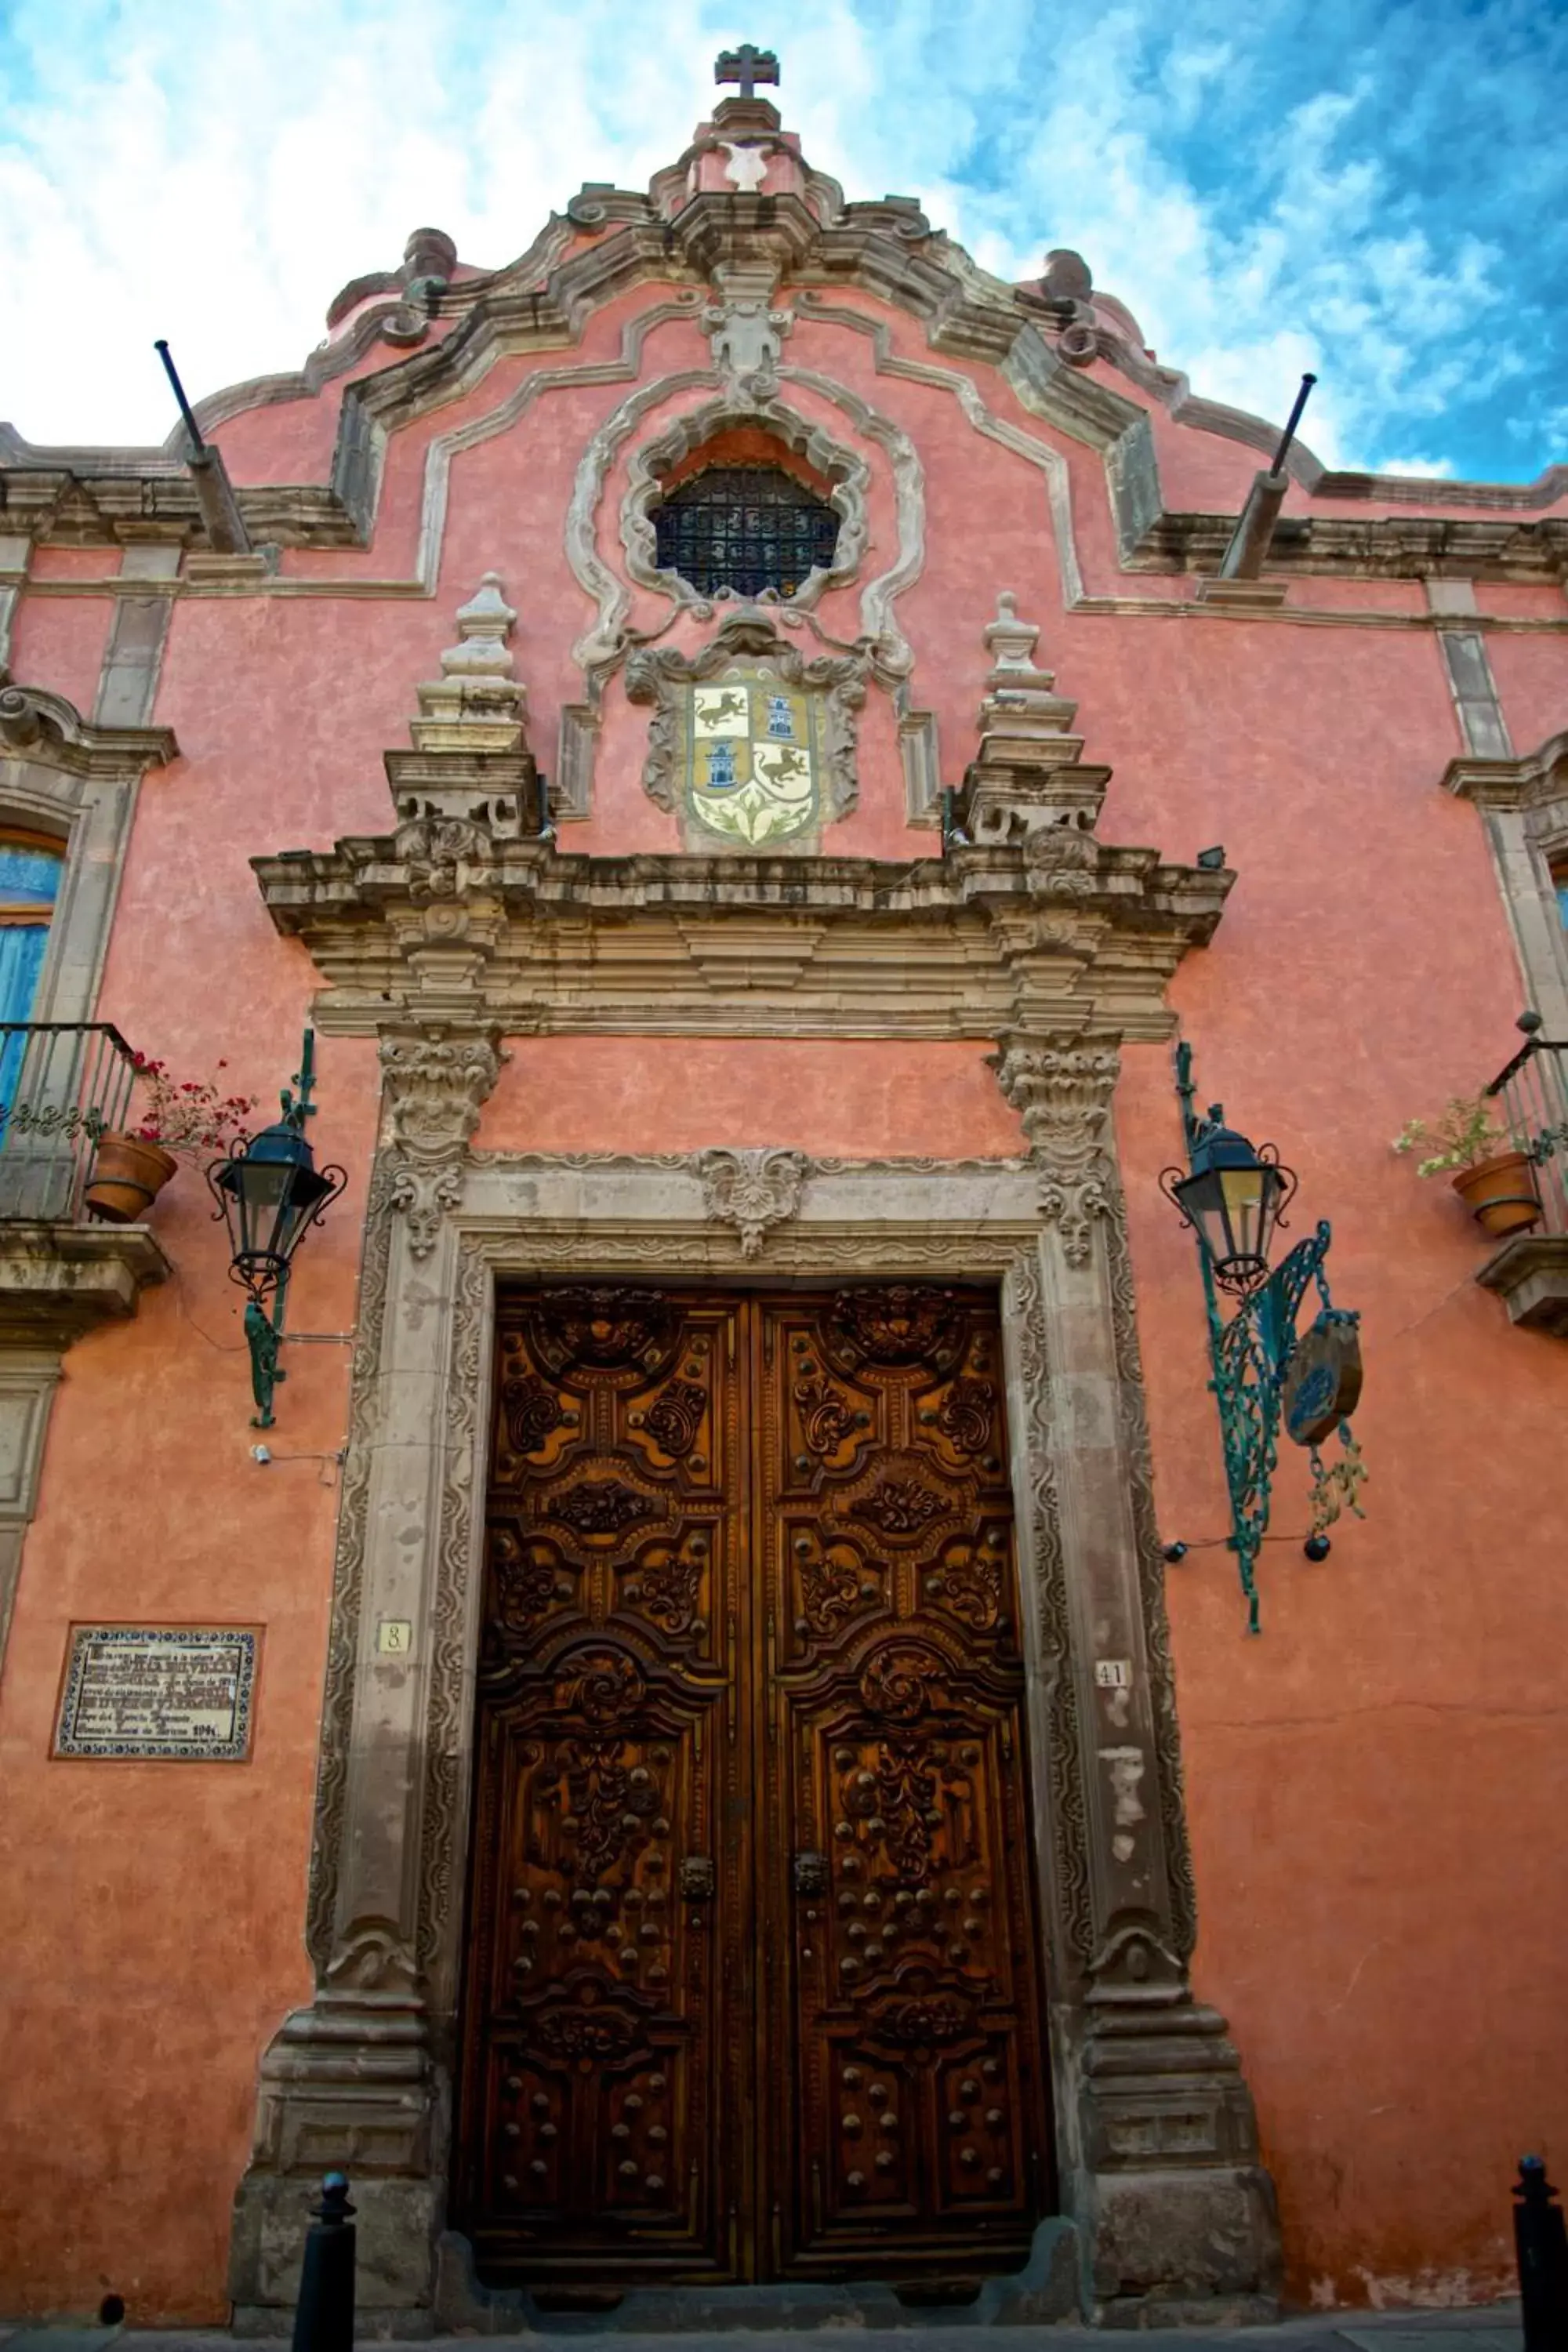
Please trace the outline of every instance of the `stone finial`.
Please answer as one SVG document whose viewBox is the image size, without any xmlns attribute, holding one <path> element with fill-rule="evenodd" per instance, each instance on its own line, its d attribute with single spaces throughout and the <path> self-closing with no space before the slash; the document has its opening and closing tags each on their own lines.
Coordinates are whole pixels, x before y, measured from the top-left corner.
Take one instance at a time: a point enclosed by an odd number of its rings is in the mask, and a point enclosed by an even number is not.
<svg viewBox="0 0 1568 2352">
<path fill-rule="evenodd" d="M 1058 301 L 1088 302 L 1093 294 L 1091 271 L 1080 254 L 1071 248 L 1055 248 L 1046 253 L 1040 286 L 1047 298 Z"/>
<path fill-rule="evenodd" d="M 1034 648 L 1040 634 L 1038 626 L 1020 620 L 1017 614 L 1016 595 L 1010 592 L 998 592 L 997 613 L 983 632 L 983 639 L 993 656 L 994 671 L 1031 671 Z"/>
<path fill-rule="evenodd" d="M 443 676 L 489 677 L 510 679 L 513 672 L 513 659 L 507 644 L 518 615 L 502 596 L 500 574 L 488 571 L 474 596 L 456 614 L 459 643 L 443 651 L 440 658 Z"/>
<path fill-rule="evenodd" d="M 1097 820 L 1109 772 L 1079 766 L 1084 740 L 1069 732 L 1077 704 L 1055 694 L 1055 674 L 1035 664 L 1039 627 L 1019 617 L 1016 595 L 1000 592 L 996 614 L 981 634 L 993 660 L 979 713 L 980 740 L 977 757 L 965 778 L 959 815 L 972 843 L 995 843 L 1064 824 L 1088 832 Z"/>
<path fill-rule="evenodd" d="M 513 674 L 514 661 L 508 642 L 518 614 L 504 598 L 500 573 L 484 573 L 479 589 L 457 613 L 458 641 L 440 654 L 441 678 L 418 687 L 420 716 L 411 726 L 415 747 L 421 751 L 455 751 L 511 753 L 526 750 L 526 696 Z"/>
<path fill-rule="evenodd" d="M 445 232 L 429 226 L 414 229 L 405 245 L 401 273 L 405 286 L 422 280 L 449 281 L 458 263 L 458 250 L 455 241 Z"/>
</svg>

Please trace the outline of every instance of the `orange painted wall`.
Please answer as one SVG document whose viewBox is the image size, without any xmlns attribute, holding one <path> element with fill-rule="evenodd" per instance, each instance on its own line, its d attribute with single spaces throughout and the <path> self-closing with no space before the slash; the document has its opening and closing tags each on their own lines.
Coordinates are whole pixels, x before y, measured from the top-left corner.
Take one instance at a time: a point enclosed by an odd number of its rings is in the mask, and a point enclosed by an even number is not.
<svg viewBox="0 0 1568 2352">
<path fill-rule="evenodd" d="M 970 757 L 996 591 L 1014 590 L 1097 761 L 1115 764 L 1101 834 L 1183 857 L 1221 841 L 1239 877 L 1214 948 L 1188 959 L 1173 988 L 1206 1090 L 1300 1170 L 1299 1220 L 1333 1217 L 1335 1296 L 1364 1316 L 1368 1513 L 1315 1569 L 1287 1541 L 1266 1554 L 1263 1639 L 1247 1643 L 1222 1534 L 1224 1496 L 1192 1255 L 1154 1183 L 1179 1144 L 1164 1049 L 1130 1049 L 1119 1106 L 1163 1528 L 1195 1546 L 1169 1579 L 1202 1920 L 1196 1987 L 1231 2016 L 1279 2186 L 1292 2294 L 1354 2301 L 1485 2294 L 1505 2278 L 1509 2165 L 1526 2144 L 1568 2159 L 1560 1983 L 1568 1897 L 1547 1869 L 1565 1798 L 1559 1674 L 1568 1632 L 1557 1521 L 1568 1349 L 1517 1332 L 1470 1278 L 1482 1253 L 1455 1202 L 1387 1150 L 1401 1121 L 1490 1074 L 1510 1050 L 1521 986 L 1475 814 L 1437 790 L 1458 740 L 1438 649 L 1428 630 L 1067 614 L 1044 475 L 967 424 L 950 389 L 879 375 L 865 336 L 801 320 L 786 361 L 836 374 L 915 439 L 927 478 L 927 562 L 896 609 L 916 654 L 912 701 L 938 711 L 948 778 Z M 310 1986 L 300 1934 L 348 1362 L 341 1346 L 291 1349 L 272 1467 L 255 1465 L 234 1293 L 198 1181 L 183 1174 L 157 1217 L 179 1278 L 68 1357 L 0 1688 L 0 2310 L 85 2310 L 116 2291 L 140 2321 L 221 2317 L 229 2199 L 245 2158 L 259 2049 Z M 538 756 L 552 769 L 560 708 L 583 691 L 571 648 L 593 618 L 562 547 L 577 455 L 628 388 L 613 383 L 543 395 L 514 426 L 455 457 L 437 594 L 184 599 L 176 605 L 155 714 L 183 750 L 142 791 L 100 1009 L 143 1048 L 268 1094 L 290 1071 L 313 976 L 264 915 L 248 857 L 387 826 L 382 768 L 482 571 L 504 575 Z M 826 1154 L 1005 1154 L 1019 1139 L 977 1047 L 593 1039 L 519 1038 L 478 1138 L 488 1148 L 642 1150 L 788 1142 Z M 265 1622 L 257 1753 L 244 1769 L 50 1763 L 54 1692 L 72 1618 Z M 305 1249 L 289 1318 L 300 1330 L 347 1331 L 375 1113 L 373 1046 L 322 1044 L 317 1148 L 350 1168 L 351 1192 Z M 393 437 L 373 544 L 284 557 L 284 577 L 311 586 L 411 580 L 431 447 L 509 397 L 553 356 L 500 361 L 474 390 Z M 594 822 L 563 830 L 564 851 L 675 847 L 675 826 L 641 791 L 647 714 L 608 694 Z M 1173 601 L 1183 583 L 1119 572 L 1100 457 L 1046 429 L 982 371 L 986 406 L 1058 452 L 1089 590 Z M 15 672 L 90 704 L 108 604 L 23 596 Z M 830 845 L 885 856 L 930 854 L 931 835 L 907 828 L 889 704 L 872 690 L 858 807 Z M 245 479 L 325 459 L 340 386 L 223 428 Z M 1517 743 L 1568 725 L 1562 635 L 1489 641 Z M 1237 502 L 1258 463 L 1255 453 L 1156 418 L 1169 505 Z M 870 577 L 895 559 L 896 519 L 885 455 L 805 389 L 798 404 L 872 462 Z M 1415 583 L 1319 582 L 1292 588 L 1293 602 L 1421 621 Z M 647 288 L 592 317 L 572 360 L 614 357 Z M 644 372 L 694 365 L 703 348 L 683 321 L 649 335 Z M 910 324 L 857 291 L 843 306 L 880 318 L 905 355 L 946 367 Z M 1276 1528 L 1305 1526 L 1305 1465 L 1281 1465 Z M 858 588 L 823 601 L 825 630 L 857 635 Z M 666 608 L 639 590 L 631 618 L 651 628 Z M 610 472 L 612 518 L 630 450 Z"/>
</svg>

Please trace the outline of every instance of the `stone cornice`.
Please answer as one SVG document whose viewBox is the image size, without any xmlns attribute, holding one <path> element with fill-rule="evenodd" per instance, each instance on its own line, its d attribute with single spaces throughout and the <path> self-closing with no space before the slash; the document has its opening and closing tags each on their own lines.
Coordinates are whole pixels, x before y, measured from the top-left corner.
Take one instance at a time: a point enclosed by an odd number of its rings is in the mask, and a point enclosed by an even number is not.
<svg viewBox="0 0 1568 2352">
<path fill-rule="evenodd" d="M 1444 791 L 1489 808 L 1530 809 L 1555 800 L 1568 801 L 1568 730 L 1546 740 L 1535 751 L 1514 759 L 1491 758 L 1465 754 L 1449 762 L 1441 780 Z"/>
<path fill-rule="evenodd" d="M 1287 512 L 1276 524 L 1267 560 L 1269 575 L 1415 579 L 1453 577 L 1559 583 L 1568 577 L 1568 515 L 1544 518 L 1394 515 L 1359 519 Z M 1123 565 L 1130 571 L 1209 575 L 1216 573 L 1235 526 L 1235 517 L 1200 513 L 1162 513 L 1122 553 Z M 1368 497 L 1383 495 L 1383 484 L 1369 479 Z"/>
<path fill-rule="evenodd" d="M 82 777 L 122 779 L 170 762 L 179 754 L 174 734 L 169 728 L 103 727 L 83 719 L 68 698 L 43 688 L 0 683 L 0 761 L 15 757 Z"/>
<path fill-rule="evenodd" d="M 166 1280 L 171 1266 L 154 1235 L 145 1226 L 8 1220 L 0 1223 L 0 1342 L 63 1348 L 100 1323 L 133 1317 L 142 1288 Z"/>
<path fill-rule="evenodd" d="M 443 871 L 411 874 L 395 836 L 341 840 L 331 852 L 295 851 L 252 861 L 278 929 L 305 943 L 326 983 L 314 1017 L 328 1034 L 365 1034 L 433 1024 L 467 1032 L 994 1038 L 1007 1029 L 1158 1040 L 1170 1033 L 1163 988 L 1184 953 L 1211 938 L 1234 876 L 1163 864 L 1155 851 L 1090 845 L 1088 864 L 1045 868 L 1025 838 L 906 863 L 848 857 L 563 856 L 540 840 L 499 840 L 478 825 L 448 842 Z"/>
<path fill-rule="evenodd" d="M 469 391 L 499 357 L 575 347 L 597 310 L 638 285 L 665 285 L 696 308 L 713 269 L 747 259 L 771 264 L 808 316 L 820 290 L 862 290 L 918 320 L 931 351 L 1001 369 L 1043 422 L 1103 453 L 1125 571 L 1213 573 L 1235 527 L 1232 515 L 1164 512 L 1145 402 L 1155 401 L 1185 423 L 1261 448 L 1272 427 L 1188 395 L 1184 379 L 1150 364 L 1113 324 L 1070 322 L 1065 307 L 992 278 L 910 208 L 826 204 L 828 184 L 814 173 L 807 184 L 827 218 L 802 197 L 701 193 L 666 219 L 648 197 L 597 189 L 509 268 L 430 288 L 426 318 L 408 324 L 405 301 L 375 306 L 296 376 L 268 377 L 203 402 L 199 415 L 221 421 L 248 405 L 311 394 L 388 332 L 396 344 L 417 333 L 423 347 L 347 386 L 330 482 L 244 486 L 237 496 L 253 545 L 364 547 L 373 529 L 384 436 Z M 1559 582 L 1568 569 L 1568 518 L 1524 519 L 1563 497 L 1568 473 L 1552 467 L 1534 485 L 1452 485 L 1327 473 L 1301 450 L 1292 470 L 1312 496 L 1485 507 L 1485 515 L 1282 518 L 1268 559 L 1271 572 L 1403 578 L 1441 575 Z M 160 449 L 54 449 L 29 444 L 0 425 L 0 488 L 7 528 L 53 544 L 200 543 L 195 492 L 173 444 Z M 1096 360 L 1112 364 L 1142 399 L 1084 371 Z M 584 245 L 570 231 L 602 225 L 606 232 Z"/>
</svg>

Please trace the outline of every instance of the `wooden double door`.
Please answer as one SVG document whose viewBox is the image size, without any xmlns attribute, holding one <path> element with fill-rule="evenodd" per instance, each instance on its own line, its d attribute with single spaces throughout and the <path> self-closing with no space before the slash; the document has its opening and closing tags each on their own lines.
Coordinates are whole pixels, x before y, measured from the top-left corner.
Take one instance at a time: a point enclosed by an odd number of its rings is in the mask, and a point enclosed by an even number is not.
<svg viewBox="0 0 1568 2352">
<path fill-rule="evenodd" d="M 1053 2197 L 1000 1339 L 994 1299 L 977 1290 L 903 1286 L 741 1296 L 620 1286 L 522 1292 L 501 1300 L 476 1737 L 476 1798 L 453 2208 L 488 2279 L 591 2284 L 969 2273 L 1016 2265 Z"/>
</svg>

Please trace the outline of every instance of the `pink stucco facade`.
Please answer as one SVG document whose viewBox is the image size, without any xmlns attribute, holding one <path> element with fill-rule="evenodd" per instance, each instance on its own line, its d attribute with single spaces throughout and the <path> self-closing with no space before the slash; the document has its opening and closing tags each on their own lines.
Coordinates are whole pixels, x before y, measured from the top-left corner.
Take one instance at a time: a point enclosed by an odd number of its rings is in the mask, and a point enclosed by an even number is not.
<svg viewBox="0 0 1568 2352">
<path fill-rule="evenodd" d="M 1298 2304 L 1469 2302 L 1507 2287 L 1510 2172 L 1526 2146 L 1565 2160 L 1563 1809 L 1562 1467 L 1568 1343 L 1521 1327 L 1473 1277 L 1492 1247 L 1444 1182 L 1421 1182 L 1389 1146 L 1403 1122 L 1487 1081 L 1518 1045 L 1514 1017 L 1532 994 L 1481 811 L 1443 785 L 1466 746 L 1437 622 L 1479 639 L 1516 759 L 1568 728 L 1568 615 L 1560 568 L 1526 576 L 1457 532 L 1445 572 L 1474 582 L 1474 615 L 1438 614 L 1396 528 L 1492 515 L 1462 493 L 1337 495 L 1298 464 L 1285 517 L 1387 526 L 1357 557 L 1267 565 L 1282 602 L 1205 604 L 1190 572 L 1128 546 L 1102 431 L 943 332 L 930 303 L 870 272 L 840 282 L 805 263 L 778 280 L 784 399 L 805 427 L 864 462 L 866 546 L 853 574 L 815 604 L 807 651 L 866 635 L 866 585 L 918 548 L 885 612 L 908 648 L 906 708 L 934 714 L 942 783 L 957 786 L 974 755 L 998 593 L 1012 593 L 1108 787 L 1097 834 L 1185 866 L 1213 843 L 1237 875 L 1212 943 L 1186 953 L 1167 991 L 1204 1091 L 1300 1171 L 1299 1232 L 1331 1218 L 1334 1297 L 1362 1314 L 1366 1517 L 1336 1525 L 1329 1560 L 1305 1562 L 1306 1464 L 1286 1447 L 1262 1570 L 1264 1636 L 1244 1637 L 1194 1254 L 1155 1181 L 1182 1148 L 1166 1043 L 1127 1043 L 1115 1105 L 1162 1535 L 1192 1547 L 1165 1578 L 1200 1921 L 1193 1988 L 1229 2018 L 1279 2195 L 1287 2295 Z M 289 1328 L 335 1338 L 289 1348 L 270 1465 L 255 1463 L 238 1293 L 196 1169 L 184 1169 L 153 1213 L 173 1276 L 63 1354 L 0 1674 L 0 2313 L 83 2313 L 114 2292 L 142 2323 L 224 2317 L 230 2205 L 247 2155 L 261 2052 L 312 1986 L 303 1924 L 362 1228 L 379 1121 L 376 1044 L 324 1024 L 316 1148 L 348 1170 L 348 1190 L 300 1250 Z M 361 339 L 353 368 L 258 405 L 232 394 L 214 435 L 241 496 L 331 480 L 346 384 L 384 388 L 374 475 L 355 529 L 216 579 L 190 524 L 140 723 L 174 730 L 174 756 L 142 777 L 93 1011 L 142 1051 L 270 1098 L 323 984 L 308 948 L 274 926 L 249 861 L 391 829 L 384 770 L 483 573 L 497 572 L 518 618 L 507 644 L 535 757 L 553 779 L 563 709 L 584 703 L 595 577 L 625 596 L 617 625 L 691 655 L 718 624 L 626 570 L 621 522 L 640 451 L 716 394 L 697 277 L 639 265 L 574 304 L 570 334 L 483 336 L 484 303 L 517 293 L 506 273 L 462 279 L 414 352 L 374 340 L 374 303 L 337 331 Z M 473 1142 L 485 1152 L 666 1154 L 785 1146 L 819 1158 L 1006 1160 L 1025 1145 L 976 1036 L 587 1034 L 514 1034 Z M 263 1625 L 254 1752 L 245 1766 L 59 1760 L 50 1747 L 69 1627 L 93 1622 Z M 1094 358 L 1055 377 L 1144 413 L 1161 512 L 1231 526 L 1267 454 L 1128 356 L 1105 321 Z M 7 670 L 91 719 L 125 549 L 39 543 L 14 578 Z M 644 787 L 650 716 L 605 671 L 586 811 L 557 819 L 560 856 L 679 855 L 681 825 Z M 894 693 L 872 681 L 858 724 L 857 805 L 822 830 L 820 856 L 902 862 L 940 854 L 931 809 L 912 819 Z M 542 287 L 636 227 L 566 222 L 531 273 Z M 1563 478 L 1517 507 L 1521 538 L 1568 517 Z M 786 157 L 769 165 L 806 212 L 832 201 Z M 668 389 L 608 435 L 605 424 L 662 378 Z M 1024 321 L 1047 351 L 1060 320 Z"/>
</svg>

